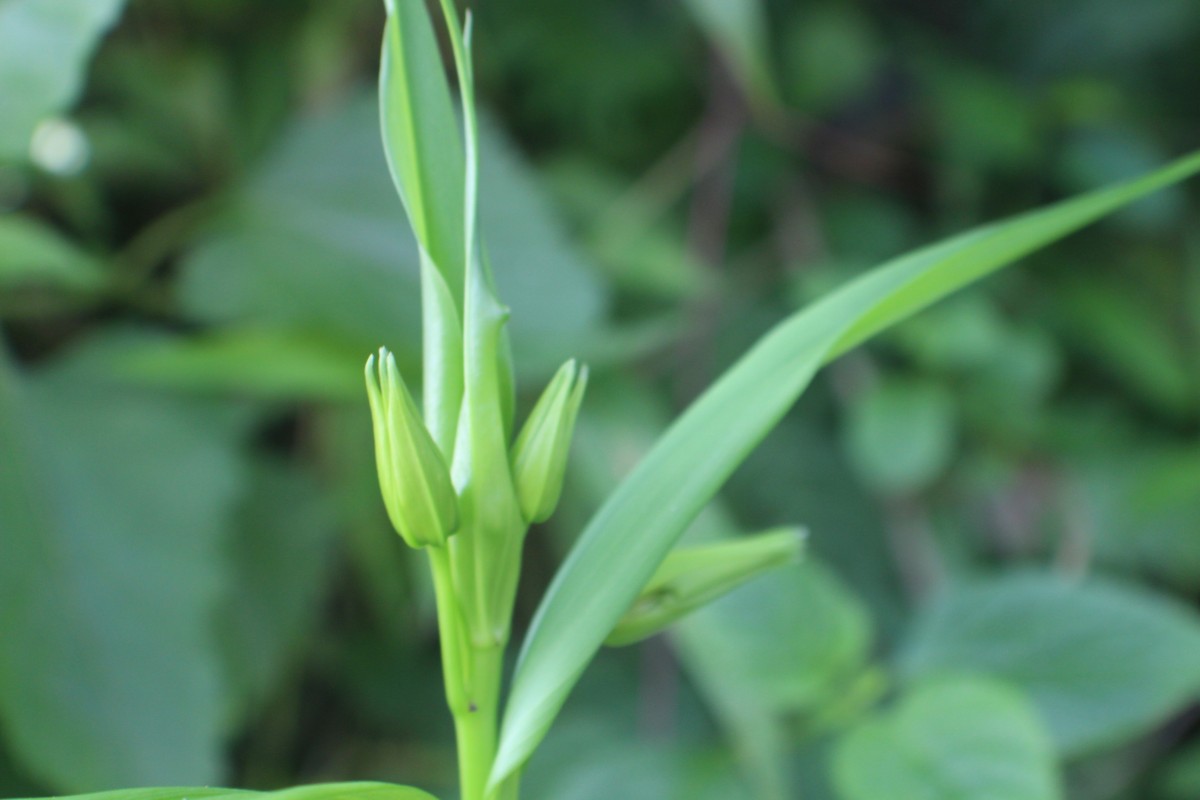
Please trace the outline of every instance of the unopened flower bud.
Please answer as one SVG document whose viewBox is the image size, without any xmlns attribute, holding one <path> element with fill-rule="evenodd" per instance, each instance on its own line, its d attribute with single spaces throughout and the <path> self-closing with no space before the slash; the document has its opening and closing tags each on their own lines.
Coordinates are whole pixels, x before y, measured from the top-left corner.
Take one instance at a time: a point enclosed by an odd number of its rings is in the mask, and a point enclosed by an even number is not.
<svg viewBox="0 0 1200 800">
<path fill-rule="evenodd" d="M 391 353 L 381 347 L 378 358 L 369 356 L 365 369 L 367 389 L 373 423 L 377 466 L 384 503 L 393 526 L 409 546 L 419 548 L 429 545 L 442 545 L 458 526 L 457 498 L 445 460 L 425 425 L 415 403 L 402 378 Z"/>
<path fill-rule="evenodd" d="M 679 549 L 669 554 L 627 613 L 617 624 L 605 642 L 608 646 L 621 646 L 634 643 L 659 632 L 688 614 L 766 571 L 795 560 L 803 549 L 804 531 L 796 528 L 782 528 L 763 533 L 708 545 Z"/>
<path fill-rule="evenodd" d="M 577 415 L 587 383 L 587 367 L 579 368 L 573 359 L 560 368 L 538 401 L 518 437 L 512 449 L 513 476 L 523 517 L 529 523 L 542 522 L 552 514 L 561 493 L 567 458 Z"/>
</svg>

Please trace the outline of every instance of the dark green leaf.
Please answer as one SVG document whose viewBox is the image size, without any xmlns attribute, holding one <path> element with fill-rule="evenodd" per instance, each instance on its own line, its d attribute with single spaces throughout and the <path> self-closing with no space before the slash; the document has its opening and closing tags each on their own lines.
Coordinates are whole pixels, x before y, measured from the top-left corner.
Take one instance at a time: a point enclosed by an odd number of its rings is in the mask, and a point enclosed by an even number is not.
<svg viewBox="0 0 1200 800">
<path fill-rule="evenodd" d="M 843 800 L 1056 800 L 1062 796 L 1052 745 L 1030 704 L 1020 693 L 995 682 L 974 678 L 945 678 L 924 683 L 902 697 L 896 708 L 868 720 L 851 730 L 838 744 L 834 757 L 834 778 Z"/>
<path fill-rule="evenodd" d="M 222 589 L 221 540 L 241 475 L 230 424 L 212 409 L 122 388 L 100 378 L 81 355 L 73 364 L 27 381 L 0 362 L 0 522 L 4 556 L 0 560 L 0 710 L 8 743 L 31 773 L 53 788 L 73 790 L 183 778 L 203 784 L 220 776 L 223 693 L 210 625 Z"/>
<path fill-rule="evenodd" d="M 1122 742 L 1147 731 L 1200 694 L 1200 621 L 1193 612 L 1145 591 L 1102 580 L 1077 583 L 1048 574 L 1023 573 L 954 588 L 931 605 L 918 620 L 902 662 L 907 675 L 921 676 L 946 670 L 968 670 L 991 674 L 1025 690 L 1035 703 L 1062 753 L 1072 755 Z"/>
</svg>

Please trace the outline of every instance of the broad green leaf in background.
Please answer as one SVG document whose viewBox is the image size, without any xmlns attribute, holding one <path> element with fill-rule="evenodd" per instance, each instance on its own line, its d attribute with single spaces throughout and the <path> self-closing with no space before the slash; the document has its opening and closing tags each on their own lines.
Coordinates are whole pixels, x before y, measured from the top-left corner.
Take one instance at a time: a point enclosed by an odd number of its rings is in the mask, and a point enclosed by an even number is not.
<svg viewBox="0 0 1200 800">
<path fill-rule="evenodd" d="M 630 474 L 592 520 L 549 588 L 530 627 L 513 681 L 492 776 L 494 786 L 519 769 L 548 730 L 560 706 L 592 656 L 689 523 L 745 457 L 791 407 L 821 365 L 946 294 L 1060 238 L 1138 198 L 1200 171 L 1200 154 L 1194 154 L 1148 176 L 968 232 L 883 265 L 784 321 L 766 336 L 687 411 Z"/>
<path fill-rule="evenodd" d="M 223 220 L 185 257 L 177 290 L 185 313 L 206 322 L 303 331 L 370 352 L 383 343 L 395 348 L 419 340 L 420 310 L 416 247 L 378 147 L 378 109 L 366 96 L 295 124 L 235 196 Z M 415 349 L 409 344 L 409 360 L 415 362 Z"/>
<path fill-rule="evenodd" d="M 293 462 L 263 458 L 251 468 L 248 489 L 226 549 L 231 575 L 226 600 L 216 627 L 218 644 L 224 660 L 231 729 L 279 693 L 281 686 L 287 686 L 291 661 L 302 651 L 318 619 L 338 528 L 331 498 L 321 492 L 321 486 Z"/>
<path fill-rule="evenodd" d="M 953 452 L 956 423 L 956 410 L 953 398 L 939 385 L 933 382 L 899 381 L 884 379 L 855 396 L 850 404 L 845 433 L 850 460 L 866 483 L 876 491 L 887 494 L 903 494 L 921 490 L 938 477 L 948 465 Z"/>
<path fill-rule="evenodd" d="M 1079 584 L 1044 573 L 1019 573 L 976 584 L 954 587 L 938 598 L 919 618 L 902 659 L 902 670 L 912 678 L 950 670 L 968 670 L 992 675 L 1026 691 L 1045 721 L 1061 754 L 1075 755 L 1113 745 L 1144 733 L 1200 694 L 1200 619 L 1191 611 L 1147 591 L 1096 579 Z"/>
<path fill-rule="evenodd" d="M 207 800 L 250 800 L 257 797 L 266 800 L 436 800 L 433 796 L 415 788 L 383 783 L 359 782 L 308 785 L 273 791 L 263 792 L 202 786 L 127 789 L 61 797 L 56 800 L 190 800 L 195 797 Z"/>
<path fill-rule="evenodd" d="M 1058 800 L 1062 795 L 1052 744 L 1029 702 L 1017 691 L 991 680 L 967 677 L 932 679 L 902 696 L 895 708 L 862 722 L 840 740 L 833 756 L 834 781 L 844 800 Z"/>
<path fill-rule="evenodd" d="M 63 110 L 75 101 L 83 82 L 87 63 L 98 40 L 116 20 L 124 5 L 124 0 L 0 0 L 0 161 L 25 159 L 32 135 L 39 122 Z"/>
<path fill-rule="evenodd" d="M 104 268 L 97 259 L 81 250 L 52 229 L 31 218 L 12 214 L 0 216 L 0 290 L 10 290 L 29 286 L 81 291 L 95 290 L 104 283 Z"/>
<path fill-rule="evenodd" d="M 223 693 L 218 656 L 212 645 L 212 622 L 223 588 L 220 549 L 242 473 L 235 449 L 239 426 L 218 409 L 123 388 L 102 377 L 84 353 L 49 372 L 25 380 L 10 366 L 0 363 L 0 585 L 0 711 L 7 742 L 29 773 L 51 788 L 69 791 L 180 780 L 205 784 L 220 777 Z"/>
<path fill-rule="evenodd" d="M 192 392 L 213 394 L 226 393 L 273 400 L 314 399 L 345 402 L 360 401 L 362 396 L 361 350 L 325 339 L 273 330 L 235 330 L 210 335 L 145 342 L 130 347 L 120 354 L 115 365 L 118 373 L 135 381 Z"/>
<path fill-rule="evenodd" d="M 420 292 L 417 248 L 378 149 L 378 112 L 372 99 L 362 96 L 296 124 L 238 195 L 219 226 L 185 258 L 179 292 L 185 312 L 203 321 L 281 329 L 280 338 L 325 339 L 328 348 L 355 349 L 354 369 L 360 371 L 363 355 L 386 343 L 406 363 L 416 363 L 420 326 Z M 481 222 L 499 291 L 513 312 L 510 324 L 517 365 L 531 376 L 547 376 L 583 342 L 598 332 L 608 300 L 594 270 L 568 239 L 526 166 L 493 126 L 484 124 L 481 133 Z"/>
<path fill-rule="evenodd" d="M 758 580 L 681 622 L 675 636 L 689 650 L 711 644 L 706 657 L 715 679 L 726 671 L 744 677 L 741 687 L 778 712 L 813 714 L 837 696 L 868 664 L 872 642 L 871 619 L 859 600 L 822 564 L 809 560 Z"/>
<path fill-rule="evenodd" d="M 845 701 L 851 706 L 862 698 L 858 689 L 870 687 L 855 680 L 865 675 L 872 639 L 871 620 L 860 602 L 821 564 L 810 560 L 755 581 L 680 622 L 671 634 L 686 670 L 727 731 L 733 748 L 744 764 L 746 779 L 756 788 L 756 797 L 773 800 L 790 797 L 785 767 L 790 737 L 784 722 L 799 715 L 807 723 L 832 710 L 829 704 Z"/>
<path fill-rule="evenodd" d="M 684 4 L 728 61 L 730 67 L 751 99 L 775 103 L 778 96 L 772 72 L 767 58 L 768 48 L 766 9 L 759 0 L 743 0 L 739 2 L 724 0 L 685 0 Z"/>
</svg>

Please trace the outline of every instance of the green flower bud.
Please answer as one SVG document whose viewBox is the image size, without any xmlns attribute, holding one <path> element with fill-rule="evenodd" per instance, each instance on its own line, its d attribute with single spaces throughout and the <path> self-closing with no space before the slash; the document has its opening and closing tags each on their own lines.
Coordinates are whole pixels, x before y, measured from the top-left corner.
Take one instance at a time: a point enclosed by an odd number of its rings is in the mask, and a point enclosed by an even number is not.
<svg viewBox="0 0 1200 800">
<path fill-rule="evenodd" d="M 570 360 L 560 368 L 536 404 L 512 448 L 513 475 L 522 514 L 527 523 L 542 522 L 550 516 L 557 504 L 561 491 L 568 453 L 577 415 L 587 383 L 587 367 L 578 368 L 575 360 Z"/>
<path fill-rule="evenodd" d="M 457 498 L 445 460 L 422 420 L 416 405 L 401 376 L 392 353 L 381 347 L 378 360 L 374 354 L 368 358 L 365 370 L 367 391 L 373 422 L 377 466 L 384 503 L 393 526 L 409 546 L 419 548 L 429 545 L 442 546 L 458 525 L 458 509 Z"/>
<path fill-rule="evenodd" d="M 628 645 L 649 637 L 693 611 L 766 571 L 794 561 L 802 551 L 805 532 L 797 528 L 780 528 L 752 536 L 696 547 L 679 549 L 670 553 L 622 619 L 616 625 L 605 643 L 610 646 Z"/>
</svg>

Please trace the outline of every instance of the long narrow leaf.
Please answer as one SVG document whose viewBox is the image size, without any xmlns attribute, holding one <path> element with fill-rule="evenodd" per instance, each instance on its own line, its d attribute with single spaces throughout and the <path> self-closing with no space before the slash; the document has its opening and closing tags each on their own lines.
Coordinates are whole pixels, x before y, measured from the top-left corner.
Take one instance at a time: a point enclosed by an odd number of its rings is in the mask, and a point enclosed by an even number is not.
<svg viewBox="0 0 1200 800">
<path fill-rule="evenodd" d="M 380 113 L 384 146 L 388 164 L 421 250 L 425 419 L 445 456 L 451 459 L 462 396 L 462 318 L 467 263 L 463 207 L 466 190 L 465 155 L 437 42 L 424 2 L 387 0 L 388 17 L 383 46 L 380 79 Z"/>
<path fill-rule="evenodd" d="M 269 792 L 256 792 L 244 790 L 207 787 L 174 787 L 126 789 L 53 798 L 55 800 L 197 800 L 201 798 L 205 800 L 269 800 L 437 800 L 433 796 L 415 788 L 383 783 L 359 782 L 308 785 Z"/>
<path fill-rule="evenodd" d="M 380 79 L 380 111 L 385 152 L 390 169 L 417 238 L 442 275 L 457 304 L 461 307 L 465 274 L 463 216 L 465 169 L 463 147 L 448 85 L 431 22 L 423 2 L 408 0 L 387 0 L 388 18 L 383 46 Z"/>
<path fill-rule="evenodd" d="M 982 228 L 889 262 L 782 322 L 743 357 L 678 420 L 596 514 L 556 576 L 536 614 L 517 667 L 491 778 L 493 787 L 521 768 L 547 731 L 574 684 L 609 632 L 690 522 L 736 468 L 795 402 L 823 363 L 954 290 L 1051 243 L 1139 197 L 1200 172 L 1200 152 L 1143 177 Z"/>
</svg>

